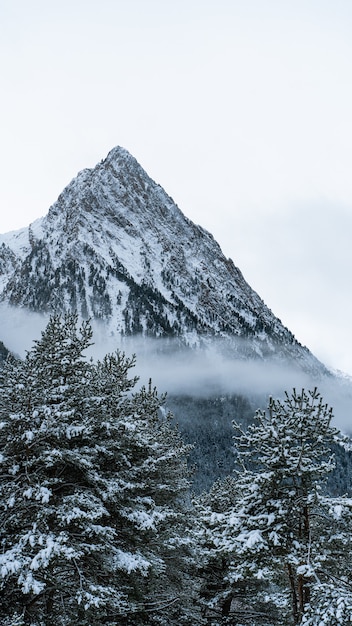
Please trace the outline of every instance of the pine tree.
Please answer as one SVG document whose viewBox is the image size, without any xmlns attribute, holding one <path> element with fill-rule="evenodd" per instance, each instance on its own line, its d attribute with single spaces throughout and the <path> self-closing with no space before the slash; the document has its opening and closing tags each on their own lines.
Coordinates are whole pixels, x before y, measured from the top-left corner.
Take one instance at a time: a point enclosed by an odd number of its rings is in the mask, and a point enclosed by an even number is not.
<svg viewBox="0 0 352 626">
<path fill-rule="evenodd" d="M 238 435 L 236 439 L 239 460 L 242 466 L 238 475 L 239 486 L 242 496 L 242 517 L 237 538 L 237 553 L 242 560 L 233 567 L 232 575 L 239 578 L 250 574 L 257 578 L 277 575 L 286 576 L 291 595 L 293 617 L 296 624 L 300 621 L 309 597 L 311 573 L 306 567 L 311 543 L 311 520 L 312 512 L 319 501 L 320 483 L 334 467 L 330 449 L 337 432 L 330 426 L 332 411 L 324 404 L 319 392 L 315 389 L 311 392 L 298 394 L 295 389 L 290 397 L 287 393 L 284 402 L 271 398 L 267 412 L 258 410 L 255 423 L 245 433 L 237 426 Z"/>
<path fill-rule="evenodd" d="M 160 397 L 150 381 L 148 386 L 131 395 L 121 395 L 121 383 L 114 386 L 114 382 L 132 362 L 121 364 L 121 355 L 108 355 L 96 368 L 94 386 L 99 411 L 103 413 L 104 424 L 108 425 L 109 435 L 113 423 L 118 430 L 116 440 L 120 446 L 122 462 L 118 470 L 118 486 L 120 496 L 113 513 L 117 524 L 121 530 L 120 537 L 127 546 L 133 545 L 149 564 L 148 575 L 142 578 L 131 573 L 129 597 L 134 609 L 126 618 L 125 624 L 188 624 L 193 626 L 195 622 L 194 597 L 197 587 L 192 579 L 194 555 L 187 527 L 190 523 L 189 476 L 186 460 L 190 447 L 184 444 L 177 429 L 172 426 L 172 416 L 163 410 L 164 396 Z M 116 472 L 107 490 L 116 489 Z M 116 422 L 116 405 L 119 405 L 119 418 Z M 106 472 L 110 463 L 107 458 Z"/>
<path fill-rule="evenodd" d="M 235 442 L 238 466 L 234 479 L 231 483 L 231 501 L 226 503 L 226 483 L 218 483 L 216 493 L 203 504 L 201 532 L 211 540 L 209 551 L 210 559 L 223 562 L 222 582 L 208 601 L 208 605 L 230 606 L 233 599 L 245 623 L 257 624 L 264 623 L 317 625 L 326 623 L 335 624 L 332 615 L 340 615 L 336 624 L 350 623 L 351 589 L 349 581 L 351 570 L 351 501 L 347 498 L 334 499 L 327 496 L 322 487 L 327 476 L 334 466 L 330 446 L 339 439 L 339 434 L 331 425 L 332 412 L 323 401 L 318 390 L 287 395 L 284 401 L 270 399 L 268 411 L 258 411 L 253 422 L 245 433 L 237 423 Z M 331 621 L 319 621 L 329 604 Z M 257 612 L 251 619 L 249 607 Z"/>
<path fill-rule="evenodd" d="M 89 323 L 85 323 L 77 331 L 77 316 L 69 315 L 62 318 L 54 316 L 24 361 L 9 360 L 1 376 L 0 435 L 0 513 L 2 552 L 0 557 L 1 579 L 0 615 L 2 619 L 22 619 L 25 624 L 97 626 L 101 624 L 191 624 L 191 611 L 180 591 L 182 577 L 188 575 L 191 560 L 186 528 L 186 502 L 189 485 L 186 463 L 187 448 L 167 417 L 159 418 L 163 401 L 152 387 L 133 392 L 137 379 L 128 375 L 135 361 L 120 353 L 109 355 L 99 364 L 88 363 L 83 353 L 91 343 L 92 333 Z M 171 621 L 164 618 L 165 606 Z"/>
<path fill-rule="evenodd" d="M 230 476 L 215 482 L 209 492 L 204 493 L 193 500 L 196 512 L 196 523 L 193 530 L 194 540 L 198 547 L 199 557 L 198 568 L 203 583 L 200 590 L 200 603 L 203 616 L 223 618 L 229 613 L 233 596 L 233 590 L 226 580 L 228 570 L 231 560 L 231 554 L 222 543 L 221 538 L 223 526 L 229 512 L 233 511 L 237 503 L 236 480 Z"/>
<path fill-rule="evenodd" d="M 236 623 L 257 626 L 261 624 L 280 624 L 277 608 L 272 598 L 268 594 L 268 585 L 261 580 L 250 577 L 233 578 L 232 571 L 234 564 L 239 562 L 237 551 L 238 546 L 234 540 L 233 531 L 239 520 L 241 495 L 238 489 L 237 481 L 232 475 L 215 482 L 209 493 L 203 494 L 195 499 L 196 519 L 194 530 L 194 542 L 198 545 L 199 556 L 198 567 L 202 583 L 200 593 L 200 604 L 203 615 L 207 617 L 210 623 L 217 626 Z"/>
<path fill-rule="evenodd" d="M 313 512 L 309 560 L 306 566 L 306 572 L 311 574 L 310 581 L 310 596 L 309 601 L 302 616 L 302 625 L 307 626 L 342 626 L 352 623 L 352 499 L 345 497 L 335 497 L 321 496 L 319 504 Z"/>
</svg>

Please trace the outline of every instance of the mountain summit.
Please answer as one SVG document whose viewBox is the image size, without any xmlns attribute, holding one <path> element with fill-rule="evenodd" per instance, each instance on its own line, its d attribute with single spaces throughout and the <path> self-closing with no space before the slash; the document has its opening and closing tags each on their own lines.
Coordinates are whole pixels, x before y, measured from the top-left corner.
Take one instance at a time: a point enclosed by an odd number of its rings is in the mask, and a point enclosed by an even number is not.
<svg viewBox="0 0 352 626">
<path fill-rule="evenodd" d="M 321 371 L 323 367 L 306 348 L 302 347 L 247 283 L 231 259 L 226 258 L 212 235 L 186 218 L 166 192 L 150 178 L 133 156 L 121 147 L 116 147 L 95 168 L 82 170 L 67 186 L 45 216 L 24 229 L 0 236 L 0 298 L 2 302 L 42 312 L 62 312 L 76 309 L 83 318 L 91 317 L 103 320 L 112 333 L 126 335 L 141 334 L 154 337 L 176 337 L 181 344 L 193 346 L 217 337 L 240 358 L 290 358 L 304 369 Z"/>
</svg>

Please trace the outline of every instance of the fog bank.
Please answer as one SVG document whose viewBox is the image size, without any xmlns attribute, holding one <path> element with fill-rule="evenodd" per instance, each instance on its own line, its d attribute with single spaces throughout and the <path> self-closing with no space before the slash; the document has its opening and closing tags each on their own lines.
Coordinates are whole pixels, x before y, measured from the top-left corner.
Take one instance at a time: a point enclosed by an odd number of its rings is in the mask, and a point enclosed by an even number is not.
<svg viewBox="0 0 352 626">
<path fill-rule="evenodd" d="M 225 356 L 222 349 L 224 344 L 215 341 L 205 349 L 193 349 L 181 347 L 178 340 L 135 337 L 122 338 L 109 332 L 102 323 L 93 322 L 93 338 L 94 344 L 87 353 L 87 358 L 100 359 L 107 353 L 122 350 L 129 356 L 136 354 L 136 365 L 133 372 L 140 377 L 139 385 L 148 384 L 150 377 L 160 393 L 166 392 L 170 395 L 187 395 L 199 397 L 207 397 L 234 394 L 241 394 L 265 402 L 269 396 L 281 397 L 286 389 L 290 393 L 294 386 L 298 389 L 318 387 L 324 399 L 334 410 L 334 425 L 347 432 L 352 432 L 352 381 L 346 377 L 325 377 L 315 381 L 290 363 L 251 359 L 241 360 Z M 50 316 L 0 304 L 0 340 L 13 352 L 23 358 L 33 344 L 33 340 L 39 339 Z"/>
</svg>

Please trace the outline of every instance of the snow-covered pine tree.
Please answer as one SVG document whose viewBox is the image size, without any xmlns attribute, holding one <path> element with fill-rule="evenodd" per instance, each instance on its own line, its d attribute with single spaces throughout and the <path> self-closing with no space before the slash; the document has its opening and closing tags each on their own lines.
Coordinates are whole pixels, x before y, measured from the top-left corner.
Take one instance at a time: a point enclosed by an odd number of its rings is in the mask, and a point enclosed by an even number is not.
<svg viewBox="0 0 352 626">
<path fill-rule="evenodd" d="M 302 617 L 302 626 L 346 626 L 352 624 L 352 499 L 347 497 L 335 497 L 321 496 L 318 507 L 313 511 L 309 560 L 306 567 L 306 575 L 311 574 L 310 581 L 310 597 Z"/>
<path fill-rule="evenodd" d="M 191 623 L 187 608 L 180 601 L 180 580 L 189 570 L 188 541 L 185 529 L 185 503 L 188 487 L 185 458 L 187 449 L 167 418 L 160 420 L 159 412 L 162 402 L 153 389 L 132 393 L 137 380 L 128 376 L 134 360 L 119 354 L 107 356 L 101 364 L 87 363 L 83 351 L 90 345 L 92 334 L 89 323 L 85 323 L 77 331 L 77 316 L 52 317 L 47 327 L 24 361 L 9 361 L 1 375 L 0 436 L 0 514 L 2 553 L 0 557 L 1 585 L 0 614 L 2 619 L 22 620 L 26 624 L 56 626 L 71 624 L 97 626 L 101 624 L 177 623 L 162 620 L 166 610 L 179 616 L 179 623 Z"/>
<path fill-rule="evenodd" d="M 221 527 L 227 524 L 226 520 L 228 513 L 235 509 L 238 497 L 236 487 L 236 481 L 232 475 L 215 482 L 209 492 L 202 493 L 193 500 L 196 513 L 193 531 L 194 539 L 199 556 L 198 562 L 199 574 L 202 580 L 200 591 L 200 603 L 203 616 L 220 620 L 229 614 L 233 596 L 233 589 L 227 582 L 226 578 L 231 559 L 231 554 L 223 545 L 221 541 Z"/>
<path fill-rule="evenodd" d="M 318 390 L 297 393 L 295 389 L 290 397 L 287 393 L 284 401 L 270 399 L 268 411 L 257 411 L 255 423 L 245 433 L 236 425 L 239 434 L 235 439 L 241 469 L 238 475 L 238 486 L 241 492 L 241 515 L 236 539 L 239 562 L 233 566 L 231 573 L 234 579 L 248 576 L 275 580 L 286 579 L 291 598 L 293 623 L 299 623 L 310 598 L 312 574 L 310 567 L 312 544 L 312 519 L 320 500 L 320 485 L 334 466 L 331 454 L 331 447 L 338 432 L 331 426 L 332 411 L 324 402 Z"/>
<path fill-rule="evenodd" d="M 230 573 L 234 564 L 237 560 L 237 545 L 232 534 L 234 526 L 238 524 L 239 510 L 241 495 L 237 487 L 237 480 L 233 475 L 215 482 L 210 491 L 197 497 L 194 502 L 196 514 L 196 519 L 193 530 L 195 544 L 199 553 L 198 566 L 198 573 L 202 581 L 200 592 L 200 604 L 203 616 L 207 618 L 208 622 L 217 626 L 236 623 L 254 626 L 273 624 L 279 624 L 279 614 L 274 602 L 268 595 L 268 587 L 263 581 L 244 577 L 234 580 Z"/>
<path fill-rule="evenodd" d="M 236 609 L 242 615 L 243 623 L 257 625 L 261 623 L 318 625 L 323 624 L 347 624 L 351 618 L 351 515 L 352 502 L 348 498 L 330 499 L 322 489 L 326 477 L 334 465 L 330 448 L 340 435 L 331 425 L 332 412 L 323 401 L 318 390 L 306 392 L 287 394 L 284 401 L 270 399 L 268 411 L 258 411 L 252 424 L 245 433 L 237 423 L 235 442 L 238 464 L 235 481 L 231 481 L 231 499 L 226 505 L 226 483 L 220 482 L 209 498 L 202 503 L 200 534 L 208 539 L 209 559 L 225 564 L 222 577 L 208 602 L 208 606 L 228 606 L 233 598 L 230 614 Z M 251 621 L 250 610 L 256 610 L 257 614 Z M 326 612 L 332 621 L 324 621 L 323 617 Z"/>
<path fill-rule="evenodd" d="M 190 446 L 185 445 L 178 431 L 172 424 L 172 416 L 163 409 L 165 397 L 160 397 L 151 384 L 132 394 L 121 394 L 120 382 L 116 385 L 126 364 L 121 355 L 106 355 L 103 361 L 97 363 L 93 385 L 96 405 L 92 412 L 102 414 L 102 423 L 110 438 L 116 428 L 115 445 L 121 449 L 119 472 L 109 473 L 110 461 L 107 455 L 104 475 L 107 483 L 103 490 L 113 493 L 118 488 L 119 496 L 112 513 L 120 532 L 119 537 L 121 545 L 132 546 L 149 563 L 148 574 L 142 579 L 138 572 L 130 572 L 128 597 L 134 608 L 126 615 L 124 623 L 135 626 L 147 624 L 160 625 L 188 625 L 201 624 L 196 603 L 197 585 L 194 579 L 194 550 L 189 534 L 192 521 L 189 492 L 189 472 L 186 461 Z M 109 446 L 105 447 L 109 456 Z M 106 454 L 102 451 L 99 458 Z M 98 438 L 102 441 L 100 432 Z"/>
</svg>

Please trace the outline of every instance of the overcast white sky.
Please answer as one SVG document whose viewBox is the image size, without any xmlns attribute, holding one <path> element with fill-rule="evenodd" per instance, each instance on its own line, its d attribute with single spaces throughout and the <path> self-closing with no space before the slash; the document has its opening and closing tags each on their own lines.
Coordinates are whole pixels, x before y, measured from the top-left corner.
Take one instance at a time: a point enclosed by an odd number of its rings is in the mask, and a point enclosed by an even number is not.
<svg viewBox="0 0 352 626">
<path fill-rule="evenodd" d="M 0 233 L 19 228 L 44 215 L 68 182 L 83 168 L 95 166 L 115 144 L 127 148 L 154 179 L 163 186 L 187 216 L 213 233 L 226 255 L 231 257 L 254 289 L 297 338 L 327 364 L 352 374 L 351 326 L 352 314 L 351 274 L 352 268 L 352 0 L 85 0 L 0 0 L 0 173 Z"/>
</svg>

